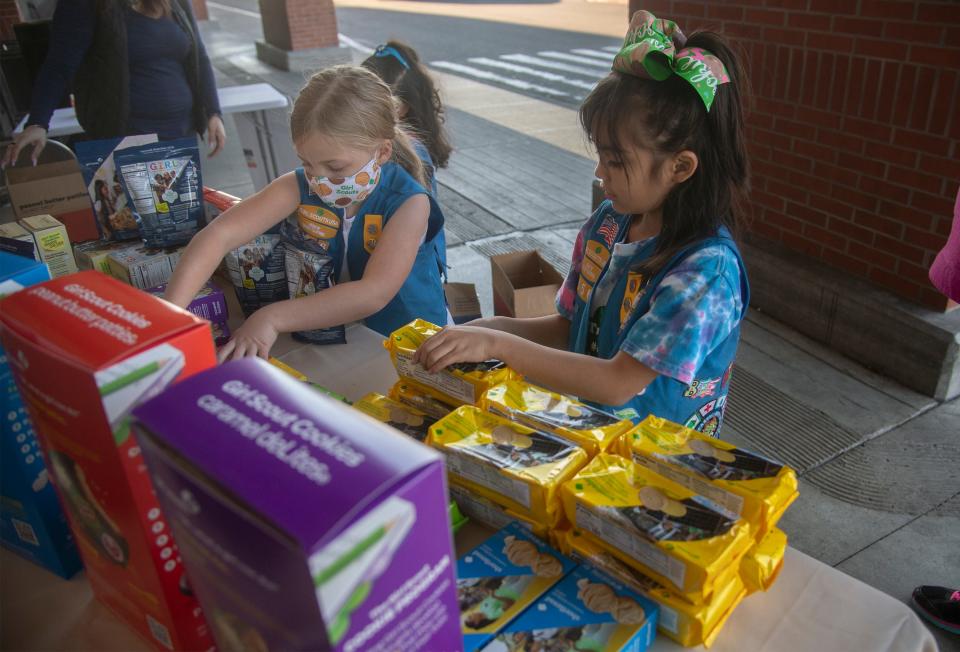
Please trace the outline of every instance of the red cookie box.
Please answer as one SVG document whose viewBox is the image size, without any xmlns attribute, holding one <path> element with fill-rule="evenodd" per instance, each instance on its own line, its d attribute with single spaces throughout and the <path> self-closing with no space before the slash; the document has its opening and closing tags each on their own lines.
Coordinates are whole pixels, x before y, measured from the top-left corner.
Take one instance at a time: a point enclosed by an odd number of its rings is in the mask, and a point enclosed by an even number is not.
<svg viewBox="0 0 960 652">
<path fill-rule="evenodd" d="M 207 323 L 187 312 L 97 272 L 86 271 L 30 287 L 4 299 L 0 316 L 0 333 L 14 376 L 39 438 L 53 480 L 75 536 L 95 596 L 158 649 L 205 650 L 214 647 L 201 610 L 193 594 L 145 468 L 136 440 L 130 435 L 130 411 L 171 384 L 215 365 L 215 351 Z"/>
</svg>

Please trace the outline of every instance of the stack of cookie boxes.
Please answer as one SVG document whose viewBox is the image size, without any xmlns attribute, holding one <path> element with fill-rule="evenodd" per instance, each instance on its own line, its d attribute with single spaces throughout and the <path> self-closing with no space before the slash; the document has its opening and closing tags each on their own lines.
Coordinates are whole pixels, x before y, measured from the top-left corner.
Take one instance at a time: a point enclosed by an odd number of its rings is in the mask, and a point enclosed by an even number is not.
<svg viewBox="0 0 960 652">
<path fill-rule="evenodd" d="M 417 348 L 440 328 L 419 319 L 398 330 L 385 342 L 400 377 L 389 397 L 369 396 L 355 406 L 439 449 L 446 457 L 451 494 L 466 514 L 495 528 L 515 520 L 570 555 L 606 572 L 660 605 L 659 631 L 683 645 L 711 644 L 736 606 L 748 593 L 769 588 L 778 574 L 786 546 L 786 535 L 774 525 L 797 496 L 797 475 L 789 467 L 652 415 L 636 426 L 573 399 L 530 384 L 499 361 L 458 365 L 432 375 L 411 361 Z"/>
</svg>

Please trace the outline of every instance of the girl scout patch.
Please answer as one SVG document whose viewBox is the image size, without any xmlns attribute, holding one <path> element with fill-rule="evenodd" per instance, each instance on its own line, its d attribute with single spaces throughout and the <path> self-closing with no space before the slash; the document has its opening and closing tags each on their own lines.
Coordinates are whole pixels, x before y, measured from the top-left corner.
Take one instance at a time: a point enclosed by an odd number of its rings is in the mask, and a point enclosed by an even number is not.
<svg viewBox="0 0 960 652">
<path fill-rule="evenodd" d="M 630 316 L 643 286 L 643 274 L 636 272 L 629 272 L 622 302 L 620 308 L 620 325 L 621 329 Z"/>
<path fill-rule="evenodd" d="M 364 248 L 368 254 L 372 254 L 377 244 L 379 238 L 382 232 L 383 215 L 366 214 L 364 218 L 363 228 Z"/>
<path fill-rule="evenodd" d="M 339 231 L 341 222 L 339 217 L 331 211 L 323 207 L 301 204 L 297 210 L 297 218 L 300 228 L 306 237 L 318 240 L 324 240 L 335 238 Z"/>
</svg>

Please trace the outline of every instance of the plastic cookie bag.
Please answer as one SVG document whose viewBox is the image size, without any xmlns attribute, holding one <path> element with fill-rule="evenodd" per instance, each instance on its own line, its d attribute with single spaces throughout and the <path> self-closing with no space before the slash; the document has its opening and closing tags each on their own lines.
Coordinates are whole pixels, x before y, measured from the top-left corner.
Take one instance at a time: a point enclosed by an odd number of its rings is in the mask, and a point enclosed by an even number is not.
<svg viewBox="0 0 960 652">
<path fill-rule="evenodd" d="M 586 450 L 590 456 L 608 450 L 619 437 L 634 426 L 630 420 L 622 420 L 571 398 L 536 386 L 520 380 L 511 380 L 485 391 L 482 401 L 482 407 L 490 412 L 533 428 L 547 430 L 572 441 Z"/>
<path fill-rule="evenodd" d="M 771 530 L 787 508 L 798 497 L 796 473 L 790 467 L 724 441 L 709 437 L 696 431 L 651 415 L 640 423 L 623 440 L 623 455 L 631 458 L 636 465 L 645 467 L 711 500 L 750 523 L 758 541 Z"/>
<path fill-rule="evenodd" d="M 423 412 L 436 420 L 443 418 L 458 407 L 458 405 L 451 405 L 440 400 L 431 395 L 423 388 L 410 381 L 398 380 L 390 389 L 390 398 L 415 408 Z"/>
<path fill-rule="evenodd" d="M 285 246 L 285 262 L 287 283 L 290 298 L 294 299 L 309 296 L 328 288 L 332 287 L 334 264 L 332 258 L 312 252 L 297 249 L 288 242 Z M 345 326 L 339 325 L 333 327 L 294 332 L 293 336 L 296 340 L 312 344 L 341 344 L 346 342 Z"/>
<path fill-rule="evenodd" d="M 445 402 L 457 405 L 474 404 L 479 402 L 484 392 L 495 385 L 519 376 L 499 360 L 493 360 L 476 363 L 462 363 L 453 365 L 435 374 L 428 373 L 424 368 L 412 362 L 412 357 L 421 344 L 440 331 L 440 327 L 419 318 L 395 331 L 385 340 L 384 345 L 390 353 L 398 374 L 402 379 L 411 380 L 427 392 Z"/>
<path fill-rule="evenodd" d="M 471 406 L 463 406 L 435 424 L 430 431 L 430 444 L 443 452 L 452 481 L 473 490 L 477 493 L 547 526 L 554 525 L 561 515 L 557 495 L 560 485 L 574 476 L 587 460 L 587 455 L 581 448 L 550 433 L 536 431 L 511 422 Z"/>
<path fill-rule="evenodd" d="M 355 408 L 376 419 L 423 443 L 427 438 L 430 425 L 435 421 L 426 414 L 417 409 L 376 393 L 370 393 L 353 404 Z"/>
<path fill-rule="evenodd" d="M 741 563 L 740 574 L 749 593 L 768 590 L 774 583 L 782 567 L 787 544 L 787 537 L 785 533 L 777 528 L 774 528 L 762 539 L 756 543 L 748 550 Z"/>
<path fill-rule="evenodd" d="M 731 567 L 736 568 L 752 542 L 752 533 L 749 526 L 708 499 L 619 456 L 600 454 L 561 489 L 565 514 L 574 527 L 601 544 L 606 551 L 697 604 L 707 602 Z"/>
<path fill-rule="evenodd" d="M 139 225 L 142 238 L 147 246 L 162 248 L 186 244 L 204 224 L 204 212 L 199 153 L 195 137 L 132 147 L 116 152 L 114 158 L 129 204 L 133 206 L 134 217 Z"/>
</svg>

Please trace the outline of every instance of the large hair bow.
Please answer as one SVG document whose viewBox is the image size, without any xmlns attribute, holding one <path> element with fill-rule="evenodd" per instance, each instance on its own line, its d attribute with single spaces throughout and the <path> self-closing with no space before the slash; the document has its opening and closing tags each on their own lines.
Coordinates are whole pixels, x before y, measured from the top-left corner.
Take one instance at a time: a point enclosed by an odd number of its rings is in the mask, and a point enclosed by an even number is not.
<svg viewBox="0 0 960 652">
<path fill-rule="evenodd" d="M 613 69 L 626 74 L 662 81 L 675 74 L 687 81 L 696 90 L 709 112 L 718 86 L 730 81 L 726 68 L 720 59 L 702 48 L 683 48 L 686 38 L 678 26 L 672 21 L 657 18 L 649 11 L 641 10 L 633 14 L 622 48 L 614 59 Z"/>
</svg>

